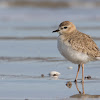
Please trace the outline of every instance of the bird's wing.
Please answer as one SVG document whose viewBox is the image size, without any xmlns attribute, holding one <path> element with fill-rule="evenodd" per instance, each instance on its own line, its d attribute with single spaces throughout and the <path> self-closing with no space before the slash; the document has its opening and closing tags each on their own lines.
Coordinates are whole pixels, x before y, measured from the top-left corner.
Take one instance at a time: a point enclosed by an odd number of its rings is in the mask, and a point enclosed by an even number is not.
<svg viewBox="0 0 100 100">
<path fill-rule="evenodd" d="M 100 56 L 100 52 L 99 49 L 96 44 L 90 36 L 85 34 L 78 31 L 77 34 L 72 34 L 68 40 L 68 41 L 71 45 L 73 49 L 86 54 L 95 58 L 95 57 Z"/>
</svg>

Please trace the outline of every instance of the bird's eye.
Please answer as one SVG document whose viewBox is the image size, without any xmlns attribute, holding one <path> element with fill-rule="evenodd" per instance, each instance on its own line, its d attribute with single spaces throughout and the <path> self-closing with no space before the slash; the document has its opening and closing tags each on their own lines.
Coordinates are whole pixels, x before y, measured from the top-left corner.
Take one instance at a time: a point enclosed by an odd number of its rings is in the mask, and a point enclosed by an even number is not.
<svg viewBox="0 0 100 100">
<path fill-rule="evenodd" d="M 64 29 L 67 29 L 67 27 L 64 27 Z"/>
</svg>

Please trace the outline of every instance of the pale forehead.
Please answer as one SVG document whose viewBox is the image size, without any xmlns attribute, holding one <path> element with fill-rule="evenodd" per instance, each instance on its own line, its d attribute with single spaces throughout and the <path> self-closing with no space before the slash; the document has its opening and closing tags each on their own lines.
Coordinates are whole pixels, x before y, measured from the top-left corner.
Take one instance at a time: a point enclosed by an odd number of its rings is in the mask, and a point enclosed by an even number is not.
<svg viewBox="0 0 100 100">
<path fill-rule="evenodd" d="M 72 23 L 68 21 L 66 21 L 62 22 L 59 26 L 59 27 L 64 26 L 68 26 L 72 24 Z"/>
</svg>

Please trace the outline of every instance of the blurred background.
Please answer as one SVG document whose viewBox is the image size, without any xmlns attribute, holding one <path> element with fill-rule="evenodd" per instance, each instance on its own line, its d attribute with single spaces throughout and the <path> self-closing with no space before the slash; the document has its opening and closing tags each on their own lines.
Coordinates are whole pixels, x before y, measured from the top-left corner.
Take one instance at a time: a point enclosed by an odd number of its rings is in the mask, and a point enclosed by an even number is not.
<svg viewBox="0 0 100 100">
<path fill-rule="evenodd" d="M 99 20 L 100 22 L 100 12 L 99 14 L 100 6 L 100 1 L 98 0 L 0 0 L 0 35 L 3 36 L 25 37 L 30 36 L 31 38 L 34 36 L 38 37 L 40 36 L 53 37 L 58 35 L 52 34 L 51 35 L 52 30 L 53 30 L 58 27 L 59 23 L 66 20 L 72 21 L 77 27 L 80 31 L 81 31 L 85 30 L 83 31 L 87 33 L 88 34 L 97 36 L 93 33 L 96 32 L 93 30 L 95 29 L 97 30 L 96 33 L 98 33 L 98 28 L 99 30 L 100 25 Z M 88 32 L 89 29 L 89 34 Z"/>
<path fill-rule="evenodd" d="M 45 40 L 47 44 L 48 39 L 49 40 L 55 40 L 56 42 L 56 36 L 57 38 L 58 34 L 52 34 L 52 31 L 58 28 L 58 25 L 63 21 L 70 21 L 74 23 L 77 27 L 77 29 L 94 37 L 94 39 L 98 39 L 99 40 L 100 35 L 99 31 L 100 27 L 100 12 L 99 14 L 100 8 L 100 1 L 98 0 L 54 0 L 0 0 L 0 40 L 24 40 L 24 43 L 26 39 L 28 43 L 28 40 L 38 40 L 37 43 L 39 43 L 39 41 L 44 40 Z M 40 51 L 41 48 L 45 48 L 41 45 L 37 47 L 35 47 L 35 49 L 32 48 L 32 52 L 36 53 L 35 54 L 31 54 L 29 55 L 29 50 L 27 53 L 23 48 L 22 52 L 16 49 L 16 50 L 10 49 L 5 51 L 3 47 L 2 52 L 1 50 L 0 55 L 4 56 L 33 56 L 47 56 L 47 54 L 43 53 L 41 49 Z M 54 56 L 54 54 L 52 53 L 48 56 Z M 51 45 L 52 47 L 52 43 L 50 43 Z M 44 45 L 47 46 L 49 45 Z"/>
<path fill-rule="evenodd" d="M 66 86 L 64 85 L 66 81 L 67 80 L 59 80 L 59 82 L 51 80 L 51 82 L 48 78 L 44 78 L 44 81 L 40 79 L 41 74 L 48 75 L 49 72 L 53 70 L 60 72 L 61 74 L 60 78 L 65 78 L 74 80 L 77 70 L 77 65 L 67 62 L 65 62 L 64 58 L 61 56 L 57 49 L 57 43 L 56 39 L 58 35 L 57 33 L 53 34 L 52 31 L 58 28 L 58 25 L 63 21 L 69 21 L 73 22 L 76 26 L 78 30 L 89 35 L 93 37 L 99 48 L 100 48 L 100 0 L 0 0 L 0 83 L 0 98 L 22 98 L 27 97 L 31 98 L 38 97 L 59 97 L 63 98 L 64 97 L 68 97 L 76 93 L 77 93 L 73 86 L 72 91 L 68 92 L 69 90 L 63 86 Z M 99 71 L 98 73 L 100 62 L 95 62 L 97 63 L 90 63 L 85 66 L 87 66 L 86 68 L 85 75 L 91 75 L 94 77 L 100 78 Z M 95 85 L 86 84 L 86 86 L 92 86 L 91 91 L 90 88 L 86 88 L 86 91 L 90 94 L 99 94 L 100 92 L 100 88 L 95 88 L 96 84 Z M 74 67 L 73 68 L 72 71 L 66 68 L 70 66 Z M 89 70 L 91 66 L 91 71 L 89 71 Z M 95 91 L 93 93 L 93 90 L 97 90 Z M 81 78 L 81 75 L 78 77 Z M 81 83 L 80 86 L 81 88 Z M 61 87 L 58 86 L 60 85 Z"/>
</svg>

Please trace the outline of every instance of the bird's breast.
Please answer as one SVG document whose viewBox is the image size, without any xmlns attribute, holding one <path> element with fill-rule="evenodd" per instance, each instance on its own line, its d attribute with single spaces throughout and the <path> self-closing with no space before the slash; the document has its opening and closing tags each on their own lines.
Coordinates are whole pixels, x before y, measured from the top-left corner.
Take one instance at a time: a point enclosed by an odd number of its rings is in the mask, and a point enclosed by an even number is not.
<svg viewBox="0 0 100 100">
<path fill-rule="evenodd" d="M 86 63 L 90 61 L 90 60 L 89 56 L 83 53 L 77 51 L 72 48 L 71 44 L 68 43 L 70 42 L 66 41 L 68 40 L 64 41 L 64 37 L 63 36 L 59 36 L 57 40 L 57 45 L 58 49 L 61 54 L 62 55 L 68 60 L 72 62 L 72 63 L 79 64 Z"/>
</svg>

